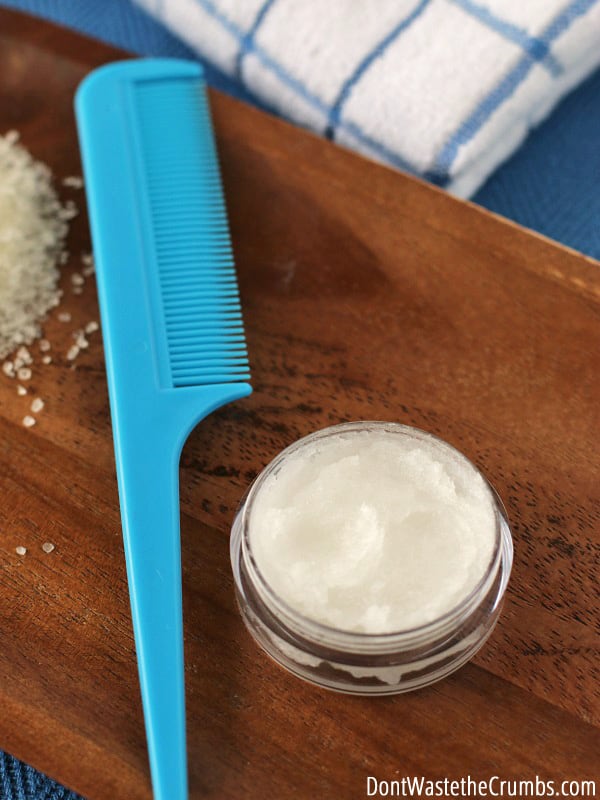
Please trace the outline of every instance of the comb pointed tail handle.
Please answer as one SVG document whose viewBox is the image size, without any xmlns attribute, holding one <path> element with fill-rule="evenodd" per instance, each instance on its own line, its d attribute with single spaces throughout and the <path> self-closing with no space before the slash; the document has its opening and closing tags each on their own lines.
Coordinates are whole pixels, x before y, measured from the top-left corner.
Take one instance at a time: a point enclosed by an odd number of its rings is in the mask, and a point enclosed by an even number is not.
<svg viewBox="0 0 600 800">
<path fill-rule="evenodd" d="M 188 797 L 185 722 L 184 654 L 183 643 L 179 490 L 179 458 L 184 443 L 193 427 L 216 408 L 250 394 L 252 388 L 246 382 L 219 385 L 188 387 L 162 392 L 150 419 L 144 414 L 136 414 L 129 405 L 115 403 L 113 409 L 120 421 L 114 428 L 116 461 L 127 572 L 154 800 L 184 800 Z"/>
<path fill-rule="evenodd" d="M 173 448 L 173 442 L 161 447 L 147 437 L 146 442 L 140 441 L 135 453 L 122 452 L 119 473 L 123 535 L 133 624 L 154 800 L 184 800 L 188 797 L 185 722 L 184 660 L 183 641 L 179 495 L 179 451 Z"/>
</svg>

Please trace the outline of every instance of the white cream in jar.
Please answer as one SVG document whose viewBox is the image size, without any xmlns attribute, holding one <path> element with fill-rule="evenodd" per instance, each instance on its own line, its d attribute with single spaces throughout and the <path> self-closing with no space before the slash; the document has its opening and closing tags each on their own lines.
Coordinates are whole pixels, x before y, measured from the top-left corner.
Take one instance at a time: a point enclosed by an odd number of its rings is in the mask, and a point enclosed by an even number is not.
<svg viewBox="0 0 600 800">
<path fill-rule="evenodd" d="M 451 611 L 475 589 L 490 564 L 494 547 L 496 522 L 492 495 L 488 485 L 469 461 L 444 442 L 430 437 L 419 440 L 377 429 L 349 430 L 311 441 L 294 451 L 262 484 L 249 513 L 249 537 L 257 568 L 273 591 L 293 609 L 314 621 L 343 630 L 370 633 L 385 633 L 419 627 Z"/>
<path fill-rule="evenodd" d="M 393 693 L 425 685 L 451 672 L 471 657 L 486 639 L 497 619 L 512 563 L 512 541 L 504 509 L 491 487 L 471 462 L 451 446 L 424 431 L 393 423 L 363 422 L 335 426 L 305 437 L 282 452 L 256 479 L 238 513 L 232 531 L 231 553 L 238 601 L 248 628 L 262 647 L 281 664 L 302 677 L 329 688 L 358 693 Z"/>
</svg>

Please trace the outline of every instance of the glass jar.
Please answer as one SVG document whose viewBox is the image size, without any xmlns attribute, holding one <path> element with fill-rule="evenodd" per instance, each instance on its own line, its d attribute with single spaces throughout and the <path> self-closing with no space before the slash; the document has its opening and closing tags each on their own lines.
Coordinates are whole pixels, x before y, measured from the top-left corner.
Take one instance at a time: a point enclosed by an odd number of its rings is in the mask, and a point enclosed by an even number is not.
<svg viewBox="0 0 600 800">
<path fill-rule="evenodd" d="M 495 516 L 495 527 L 492 557 L 479 583 L 458 605 L 438 618 L 419 627 L 388 633 L 368 633 L 340 630 L 305 617 L 275 593 L 259 570 L 252 553 L 251 512 L 253 503 L 265 481 L 301 448 L 326 437 L 348 432 L 371 430 L 410 437 L 417 442 L 427 440 L 451 446 L 428 433 L 405 425 L 383 422 L 354 422 L 324 429 L 301 439 L 280 453 L 255 480 L 242 502 L 233 523 L 230 548 L 237 600 L 244 622 L 257 643 L 280 665 L 297 676 L 322 687 L 341 692 L 364 695 L 385 695 L 405 692 L 426 686 L 447 676 L 473 657 L 489 636 L 499 615 L 512 564 L 513 552 L 512 539 L 505 509 L 497 494 L 487 482 Z M 464 456 L 452 448 L 453 453 L 478 472 Z"/>
</svg>

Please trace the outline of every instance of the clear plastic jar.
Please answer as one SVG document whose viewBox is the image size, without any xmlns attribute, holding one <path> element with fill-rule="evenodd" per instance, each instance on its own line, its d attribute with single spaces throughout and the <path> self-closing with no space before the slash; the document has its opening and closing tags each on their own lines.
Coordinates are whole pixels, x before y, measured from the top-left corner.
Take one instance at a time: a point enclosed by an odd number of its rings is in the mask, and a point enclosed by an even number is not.
<svg viewBox="0 0 600 800">
<path fill-rule="evenodd" d="M 231 558 L 238 604 L 246 626 L 259 645 L 279 664 L 298 677 L 331 690 L 362 695 L 388 695 L 424 687 L 450 674 L 472 658 L 489 636 L 499 615 L 512 564 L 513 551 L 511 535 L 505 510 L 493 488 L 488 484 L 495 515 L 494 549 L 488 567 L 476 587 L 455 607 L 435 620 L 416 628 L 388 633 L 366 633 L 342 630 L 319 623 L 302 615 L 274 592 L 258 569 L 252 550 L 251 519 L 252 505 L 266 479 L 301 448 L 319 439 L 345 432 L 372 430 L 410 437 L 416 441 L 442 441 L 431 435 L 413 427 L 383 422 L 358 422 L 334 426 L 305 437 L 284 450 L 259 475 L 246 494 L 234 520 L 231 539 Z M 477 470 L 461 453 L 454 452 L 475 470 Z"/>
</svg>

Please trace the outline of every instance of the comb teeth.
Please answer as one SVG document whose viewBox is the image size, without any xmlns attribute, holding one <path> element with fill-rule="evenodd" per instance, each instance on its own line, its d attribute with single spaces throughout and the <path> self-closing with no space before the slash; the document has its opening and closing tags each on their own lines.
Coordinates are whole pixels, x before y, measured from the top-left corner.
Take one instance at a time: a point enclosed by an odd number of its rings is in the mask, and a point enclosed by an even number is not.
<svg viewBox="0 0 600 800">
<path fill-rule="evenodd" d="M 213 134 L 204 84 L 201 78 L 169 81 L 149 81 L 136 84 L 134 94 L 140 144 L 158 274 L 172 385 L 176 387 L 246 381 L 250 378 L 233 256 Z"/>
</svg>

